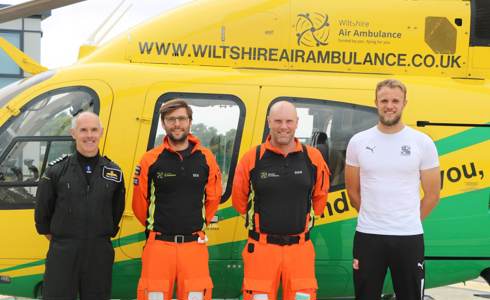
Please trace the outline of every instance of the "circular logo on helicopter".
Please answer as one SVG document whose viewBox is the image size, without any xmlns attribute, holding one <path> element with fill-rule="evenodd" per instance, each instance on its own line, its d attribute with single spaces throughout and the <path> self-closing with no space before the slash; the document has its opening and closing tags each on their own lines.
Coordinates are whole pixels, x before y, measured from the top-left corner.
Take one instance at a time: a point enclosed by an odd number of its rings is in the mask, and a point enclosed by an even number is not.
<svg viewBox="0 0 490 300">
<path fill-rule="evenodd" d="M 314 13 L 312 14 L 306 13 L 302 14 L 298 14 L 298 17 L 296 25 L 296 30 L 297 44 L 309 47 L 315 47 L 328 45 L 328 40 L 330 32 L 330 24 L 328 21 L 328 14 Z"/>
</svg>

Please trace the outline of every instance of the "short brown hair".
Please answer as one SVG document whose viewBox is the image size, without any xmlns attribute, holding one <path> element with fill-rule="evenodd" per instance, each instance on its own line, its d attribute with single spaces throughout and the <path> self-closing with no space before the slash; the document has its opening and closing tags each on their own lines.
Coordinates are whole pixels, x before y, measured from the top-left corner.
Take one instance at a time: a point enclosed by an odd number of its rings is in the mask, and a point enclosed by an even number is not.
<svg viewBox="0 0 490 300">
<path fill-rule="evenodd" d="M 377 95 L 380 89 L 384 87 L 387 87 L 392 89 L 397 88 L 399 88 L 402 92 L 404 96 L 404 99 L 406 99 L 407 90 L 405 85 L 400 81 L 395 79 L 387 79 L 378 83 L 376 87 L 375 94 L 375 100 L 377 100 Z"/>
<path fill-rule="evenodd" d="M 192 109 L 188 104 L 187 102 L 181 99 L 174 99 L 164 103 L 160 108 L 159 113 L 160 111 L 160 115 L 162 122 L 163 122 L 166 115 L 180 108 L 185 108 L 188 116 L 189 120 L 192 120 L 192 113 L 193 115 Z"/>
</svg>

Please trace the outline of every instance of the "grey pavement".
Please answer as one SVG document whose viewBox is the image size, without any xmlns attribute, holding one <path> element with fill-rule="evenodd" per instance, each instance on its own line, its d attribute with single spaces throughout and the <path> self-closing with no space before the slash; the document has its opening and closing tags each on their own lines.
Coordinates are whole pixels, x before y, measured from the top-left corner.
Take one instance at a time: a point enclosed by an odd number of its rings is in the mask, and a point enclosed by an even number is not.
<svg viewBox="0 0 490 300">
<path fill-rule="evenodd" d="M 456 284 L 444 287 L 428 289 L 425 292 L 426 296 L 426 300 L 481 300 L 490 299 L 490 286 L 481 278 L 479 278 L 474 280 L 463 283 Z M 30 300 L 26 298 L 17 298 L 5 296 L 0 296 L 0 300 Z"/>
<path fill-rule="evenodd" d="M 436 300 L 475 300 L 479 299 L 482 300 L 486 299 L 490 299 L 490 286 L 481 278 L 477 278 L 477 279 L 463 283 L 456 284 L 444 287 L 435 288 L 426 290 L 425 294 L 431 297 Z M 427 300 L 431 298 L 427 298 Z"/>
</svg>

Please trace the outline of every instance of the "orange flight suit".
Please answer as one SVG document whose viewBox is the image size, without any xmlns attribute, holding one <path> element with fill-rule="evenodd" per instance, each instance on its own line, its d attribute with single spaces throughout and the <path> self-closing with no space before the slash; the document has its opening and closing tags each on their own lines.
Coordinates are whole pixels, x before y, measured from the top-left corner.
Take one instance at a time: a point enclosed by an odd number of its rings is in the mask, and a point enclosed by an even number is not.
<svg viewBox="0 0 490 300">
<path fill-rule="evenodd" d="M 137 300 L 147 300 L 172 299 L 174 283 L 177 279 L 177 299 L 188 299 L 200 293 L 201 299 L 210 300 L 212 295 L 212 281 L 209 274 L 208 259 L 208 252 L 204 230 L 213 217 L 218 207 L 222 193 L 221 176 L 216 160 L 211 151 L 203 147 L 195 136 L 189 134 L 188 137 L 192 150 L 185 153 L 172 150 L 166 137 L 163 144 L 145 153 L 135 173 L 133 200 L 133 210 L 137 218 L 146 228 L 149 235 L 142 256 L 142 270 L 137 291 Z"/>
<path fill-rule="evenodd" d="M 295 138 L 296 147 L 294 151 L 285 156 L 281 151 L 270 144 L 270 135 L 265 143 L 248 151 L 238 163 L 235 174 L 232 193 L 233 205 L 238 212 L 246 215 L 246 226 L 249 231 L 248 241 L 242 254 L 244 262 L 243 296 L 245 300 L 253 300 L 276 299 L 278 286 L 282 281 L 283 299 L 290 300 L 316 300 L 317 284 L 314 265 L 315 253 L 309 234 L 314 222 L 314 215 L 321 215 L 325 208 L 329 186 L 329 170 L 320 152 L 315 148 L 303 145 Z"/>
</svg>

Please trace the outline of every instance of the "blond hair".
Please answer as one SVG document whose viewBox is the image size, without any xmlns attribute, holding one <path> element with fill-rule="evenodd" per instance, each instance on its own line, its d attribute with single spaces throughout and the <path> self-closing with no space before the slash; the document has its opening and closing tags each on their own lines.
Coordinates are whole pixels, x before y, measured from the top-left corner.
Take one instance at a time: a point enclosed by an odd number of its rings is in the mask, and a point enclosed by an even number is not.
<svg viewBox="0 0 490 300">
<path fill-rule="evenodd" d="M 380 90 L 384 87 L 387 87 L 392 89 L 397 88 L 399 88 L 402 92 L 404 96 L 404 99 L 406 99 L 407 90 L 405 85 L 400 81 L 395 79 L 387 79 L 378 83 L 376 87 L 375 94 L 375 98 L 377 101 L 377 95 L 379 91 Z"/>
</svg>

